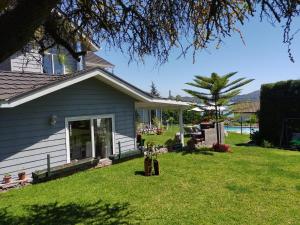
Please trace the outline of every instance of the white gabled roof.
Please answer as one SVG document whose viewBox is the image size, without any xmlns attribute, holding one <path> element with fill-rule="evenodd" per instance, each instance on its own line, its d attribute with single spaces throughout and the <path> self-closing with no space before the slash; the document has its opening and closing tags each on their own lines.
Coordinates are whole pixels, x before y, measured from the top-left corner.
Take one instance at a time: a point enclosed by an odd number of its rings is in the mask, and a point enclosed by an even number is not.
<svg viewBox="0 0 300 225">
<path fill-rule="evenodd" d="M 147 93 L 123 80 L 111 73 L 101 68 L 93 68 L 88 70 L 82 71 L 69 75 L 55 76 L 51 79 L 49 79 L 49 75 L 43 74 L 37 74 L 11 73 L 3 72 L 5 74 L 3 79 L 8 80 L 12 78 L 9 83 L 5 84 L 5 83 L 0 86 L 0 92 L 4 93 L 5 99 L 0 99 L 0 108 L 12 108 L 33 100 L 43 96 L 88 79 L 94 77 L 137 100 L 136 107 L 177 107 L 188 107 L 190 103 L 166 99 L 154 98 Z M 11 94 L 6 94 L 6 91 L 10 93 L 10 89 L 17 87 L 21 83 L 24 87 L 24 83 L 29 82 L 28 87 Z M 2 76 L 0 71 L 0 81 Z M 30 75 L 33 75 L 32 79 L 30 79 Z"/>
</svg>

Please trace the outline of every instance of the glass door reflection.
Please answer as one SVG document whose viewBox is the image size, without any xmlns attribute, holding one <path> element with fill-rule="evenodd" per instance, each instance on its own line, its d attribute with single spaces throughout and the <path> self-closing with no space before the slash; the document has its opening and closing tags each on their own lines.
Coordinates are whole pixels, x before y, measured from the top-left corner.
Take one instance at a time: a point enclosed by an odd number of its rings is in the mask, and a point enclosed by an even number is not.
<svg viewBox="0 0 300 225">
<path fill-rule="evenodd" d="M 109 156 L 113 154 L 113 150 L 112 123 L 112 118 L 96 118 L 98 119 L 93 119 L 94 134 L 95 146 L 95 157 L 100 159 L 104 158 L 108 158 Z"/>
</svg>

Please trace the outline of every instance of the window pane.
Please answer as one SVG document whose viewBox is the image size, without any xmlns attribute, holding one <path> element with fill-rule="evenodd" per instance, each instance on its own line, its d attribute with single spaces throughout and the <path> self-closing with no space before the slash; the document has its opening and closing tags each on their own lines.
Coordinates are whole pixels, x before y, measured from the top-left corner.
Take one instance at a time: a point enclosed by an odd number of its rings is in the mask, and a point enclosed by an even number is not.
<svg viewBox="0 0 300 225">
<path fill-rule="evenodd" d="M 113 154 L 112 125 L 112 119 L 110 118 L 103 118 L 101 119 L 95 119 L 93 120 L 94 124 L 95 147 L 96 157 L 99 158 L 108 158 L 109 156 Z"/>
<path fill-rule="evenodd" d="M 70 156 L 71 160 L 78 160 L 92 157 L 92 150 L 91 135 L 90 124 L 90 120 L 84 120 L 82 121 L 75 121 L 69 122 L 69 131 L 70 151 Z"/>
<path fill-rule="evenodd" d="M 52 59 L 51 54 L 45 54 L 43 58 L 43 72 L 49 74 L 53 74 L 52 69 Z"/>
<path fill-rule="evenodd" d="M 54 65 L 54 74 L 64 74 L 63 67 L 63 65 L 60 61 L 58 56 L 57 55 L 53 55 Z"/>
</svg>

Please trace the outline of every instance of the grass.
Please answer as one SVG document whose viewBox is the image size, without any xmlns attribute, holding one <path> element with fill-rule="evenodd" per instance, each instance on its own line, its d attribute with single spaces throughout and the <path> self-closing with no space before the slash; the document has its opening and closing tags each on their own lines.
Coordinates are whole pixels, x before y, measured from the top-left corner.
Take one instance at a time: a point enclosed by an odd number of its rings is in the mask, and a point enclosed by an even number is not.
<svg viewBox="0 0 300 225">
<path fill-rule="evenodd" d="M 158 135 L 154 134 L 143 135 L 143 137 L 145 140 L 145 144 L 150 143 L 148 142 L 153 142 L 157 145 L 164 145 L 167 140 L 170 139 L 174 139 L 175 134 L 180 131 L 178 126 L 170 126 L 167 130 L 166 129 L 162 135 Z"/>
<path fill-rule="evenodd" d="M 161 176 L 145 177 L 140 175 L 143 168 L 143 159 L 139 158 L 101 169 L 94 169 L 76 174 L 68 177 L 0 194 L 0 224 L 108 224 L 231 224 L 265 224 L 299 224 L 300 218 L 300 152 L 244 146 L 240 145 L 247 141 L 249 137 L 236 134 L 230 134 L 226 141 L 232 145 L 233 153 L 219 153 L 205 154 L 201 151 L 192 154 L 183 152 L 163 154 L 159 157 L 161 172 Z"/>
</svg>

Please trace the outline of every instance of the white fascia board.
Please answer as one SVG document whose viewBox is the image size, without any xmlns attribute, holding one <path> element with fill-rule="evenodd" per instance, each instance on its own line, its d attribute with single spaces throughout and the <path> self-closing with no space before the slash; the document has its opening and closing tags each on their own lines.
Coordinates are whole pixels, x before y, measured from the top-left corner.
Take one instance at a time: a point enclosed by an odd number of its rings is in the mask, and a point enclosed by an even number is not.
<svg viewBox="0 0 300 225">
<path fill-rule="evenodd" d="M 188 102 L 179 101 L 166 99 L 154 99 L 156 98 L 152 99 L 153 104 L 154 103 L 158 103 L 171 105 L 182 106 L 190 106 L 190 103 Z"/>
</svg>

